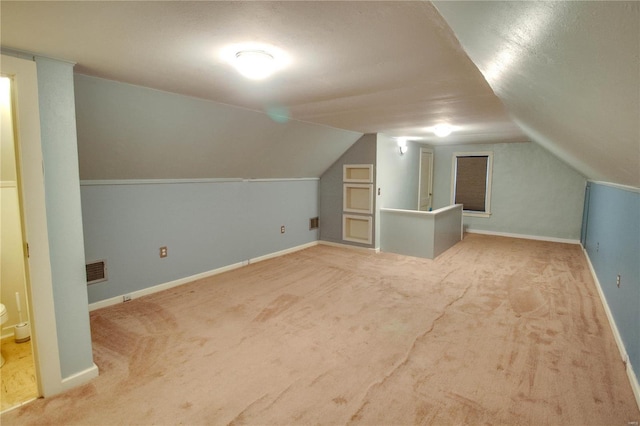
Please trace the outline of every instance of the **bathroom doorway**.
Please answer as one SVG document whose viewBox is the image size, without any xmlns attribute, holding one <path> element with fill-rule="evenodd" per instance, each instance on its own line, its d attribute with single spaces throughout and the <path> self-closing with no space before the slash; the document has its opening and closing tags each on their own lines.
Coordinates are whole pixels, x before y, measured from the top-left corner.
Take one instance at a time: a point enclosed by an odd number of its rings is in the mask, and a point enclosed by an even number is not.
<svg viewBox="0 0 640 426">
<path fill-rule="evenodd" d="M 0 398 L 1 411 L 5 411 L 37 397 L 39 392 L 31 339 L 25 258 L 25 248 L 20 200 L 19 169 L 17 165 L 17 143 L 14 130 L 15 119 L 12 94 L 12 79 L 2 74 L 0 81 L 1 136 L 0 169 L 0 247 L 0 301 L 6 310 L 2 323 L 0 348 L 4 362 L 0 370 L 1 383 Z"/>
</svg>

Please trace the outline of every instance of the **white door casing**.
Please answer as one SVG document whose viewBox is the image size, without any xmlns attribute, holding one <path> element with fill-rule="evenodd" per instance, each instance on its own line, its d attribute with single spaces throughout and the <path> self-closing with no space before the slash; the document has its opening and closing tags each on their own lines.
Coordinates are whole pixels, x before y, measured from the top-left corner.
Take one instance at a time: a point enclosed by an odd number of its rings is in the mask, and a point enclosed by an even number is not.
<svg viewBox="0 0 640 426">
<path fill-rule="evenodd" d="M 37 71 L 35 61 L 2 54 L 1 62 L 1 74 L 12 79 L 13 110 L 14 114 L 14 131 L 16 139 L 16 154 L 23 232 L 24 238 L 29 247 L 28 256 L 25 260 L 27 284 L 27 294 L 32 336 L 34 358 L 38 383 L 38 391 L 40 396 L 47 396 L 59 393 L 62 389 L 61 373 L 54 303 L 46 212 L 43 160 L 41 142 Z"/>
<path fill-rule="evenodd" d="M 419 180 L 419 190 L 418 199 L 419 201 L 418 210 L 427 211 L 432 207 L 432 202 L 433 198 L 432 194 L 433 188 L 433 150 L 428 148 L 420 148 L 420 155 Z"/>
</svg>

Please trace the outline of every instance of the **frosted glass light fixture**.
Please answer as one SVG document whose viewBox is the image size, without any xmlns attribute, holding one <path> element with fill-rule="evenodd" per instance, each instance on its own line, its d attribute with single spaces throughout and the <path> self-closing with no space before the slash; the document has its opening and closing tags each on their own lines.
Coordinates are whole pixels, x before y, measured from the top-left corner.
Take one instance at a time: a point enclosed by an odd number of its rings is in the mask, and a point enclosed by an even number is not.
<svg viewBox="0 0 640 426">
<path fill-rule="evenodd" d="M 282 49 L 270 44 L 250 42 L 225 45 L 219 52 L 219 58 L 224 62 L 234 67 L 240 74 L 249 79 L 254 80 L 263 80 L 269 77 L 275 73 L 288 67 L 292 62 L 292 58 Z"/>
<path fill-rule="evenodd" d="M 453 131 L 453 127 L 451 125 L 447 124 L 439 124 L 433 127 L 433 132 L 436 136 L 441 137 L 445 137 L 449 136 L 452 132 Z"/>
<path fill-rule="evenodd" d="M 408 149 L 407 142 L 407 138 L 402 137 L 398 137 L 400 138 L 397 138 L 397 142 L 401 156 L 402 155 L 406 153 Z"/>
<path fill-rule="evenodd" d="M 275 61 L 273 56 L 267 52 L 262 50 L 243 50 L 236 53 L 235 58 L 234 65 L 238 72 L 247 78 L 254 80 L 261 80 L 266 78 L 273 74 L 276 69 Z"/>
</svg>

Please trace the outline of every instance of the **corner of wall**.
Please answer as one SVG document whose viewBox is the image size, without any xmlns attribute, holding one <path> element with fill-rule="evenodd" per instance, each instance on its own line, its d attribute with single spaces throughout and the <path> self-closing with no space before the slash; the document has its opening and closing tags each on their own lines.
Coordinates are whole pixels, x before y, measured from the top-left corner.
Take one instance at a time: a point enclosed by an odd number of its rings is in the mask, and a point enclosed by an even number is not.
<svg viewBox="0 0 640 426">
<path fill-rule="evenodd" d="M 45 199 L 50 251 L 52 279 L 61 373 L 63 379 L 93 366 L 93 358 L 89 320 L 86 281 L 84 274 L 84 242 L 81 209 L 73 75 L 73 64 L 46 58 L 36 57 L 43 162 L 45 170 Z"/>
</svg>

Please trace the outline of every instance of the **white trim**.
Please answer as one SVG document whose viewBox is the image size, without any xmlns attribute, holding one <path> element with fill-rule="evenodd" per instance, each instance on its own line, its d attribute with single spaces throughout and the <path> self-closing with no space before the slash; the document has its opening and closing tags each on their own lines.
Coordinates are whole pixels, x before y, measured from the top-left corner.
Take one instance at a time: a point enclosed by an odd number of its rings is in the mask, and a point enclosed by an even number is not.
<svg viewBox="0 0 640 426">
<path fill-rule="evenodd" d="M 201 179 L 126 179 L 104 180 L 80 180 L 80 186 L 119 185 L 152 185 L 175 184 L 211 183 L 243 182 L 243 179 L 239 178 L 205 178 Z"/>
<path fill-rule="evenodd" d="M 436 215 L 450 210 L 454 210 L 463 206 L 461 204 L 452 205 L 443 207 L 439 209 L 430 211 L 410 210 L 401 209 L 385 208 L 380 208 L 380 211 L 392 212 L 405 213 L 411 215 L 421 216 L 425 216 Z"/>
<path fill-rule="evenodd" d="M 155 293 L 175 287 L 201 279 L 220 274 L 229 271 L 237 269 L 242 267 L 248 265 L 248 261 L 243 261 L 201 273 L 182 278 L 168 282 L 149 287 L 129 293 L 124 294 L 89 304 L 89 312 L 121 303 L 123 303 L 123 298 L 125 295 L 130 296 L 131 300 L 139 298 L 143 296 Z"/>
<path fill-rule="evenodd" d="M 551 242 L 571 244 L 580 244 L 580 240 L 574 239 L 567 239 L 545 236 L 540 236 L 520 234 L 510 233 L 492 231 L 473 229 L 466 228 L 463 232 L 469 233 L 473 233 L 478 234 L 499 236 L 513 238 L 525 239 Z"/>
<path fill-rule="evenodd" d="M 40 121 L 37 71 L 35 62 L 2 54 L 1 73 L 13 79 L 12 87 L 16 144 L 16 157 L 21 207 L 21 215 L 24 240 L 29 243 L 30 259 L 26 263 L 28 315 L 31 320 L 32 344 L 38 387 L 38 396 L 47 397 L 61 392 L 61 371 L 51 269 L 46 211 Z"/>
<path fill-rule="evenodd" d="M 121 303 L 124 303 L 123 298 L 126 294 L 131 300 L 172 288 L 198 280 L 206 278 L 243 267 L 250 264 L 277 257 L 317 245 L 318 241 L 311 242 L 269 254 L 218 268 L 168 282 L 149 287 L 129 293 L 123 294 L 89 304 L 89 312 Z"/>
<path fill-rule="evenodd" d="M 417 208 L 419 211 L 421 206 L 422 184 L 422 172 L 423 174 L 422 165 L 422 155 L 426 152 L 431 154 L 429 163 L 429 167 L 431 174 L 429 181 L 428 189 L 430 199 L 429 208 L 431 208 L 433 204 L 433 177 L 434 171 L 433 169 L 434 151 L 432 148 L 420 147 L 419 160 L 419 171 L 418 194 L 418 204 Z"/>
<path fill-rule="evenodd" d="M 15 324 L 10 326 L 2 328 L 1 333 L 0 340 L 2 340 L 13 337 L 15 332 Z"/>
<path fill-rule="evenodd" d="M 89 382 L 90 381 L 99 375 L 99 370 L 95 363 L 89 368 L 65 378 L 61 380 L 62 391 L 66 391 Z"/>
<path fill-rule="evenodd" d="M 363 250 L 365 251 L 378 253 L 380 252 L 380 248 L 371 248 L 351 245 L 322 240 L 319 240 L 318 243 L 319 245 L 323 245 L 341 248 L 353 249 L 358 250 Z"/>
<path fill-rule="evenodd" d="M 366 184 L 348 183 L 344 183 L 343 186 L 343 212 L 366 214 L 370 215 L 373 214 L 373 184 Z M 367 209 L 362 209 L 351 207 L 349 207 L 352 196 L 352 192 L 349 191 L 349 189 L 366 189 L 368 193 L 368 204 Z"/>
<path fill-rule="evenodd" d="M 303 178 L 273 178 L 257 179 L 235 178 L 197 178 L 175 179 L 135 179 L 91 180 L 81 180 L 79 185 L 84 186 L 117 185 L 155 185 L 178 184 L 211 183 L 247 182 L 270 182 L 293 181 L 317 181 L 320 179 L 316 177 L 305 177 Z"/>
<path fill-rule="evenodd" d="M 601 181 L 587 180 L 587 182 L 600 185 L 612 187 L 623 190 L 638 193 L 640 193 L 640 188 L 631 186 L 614 183 Z"/>
<path fill-rule="evenodd" d="M 640 409 L 640 387 L 637 376 L 634 371 L 629 359 L 625 346 L 611 311 L 594 268 L 592 264 L 587 251 L 582 247 L 586 259 L 598 292 L 601 302 L 603 306 L 616 343 L 620 353 L 621 358 L 626 368 L 626 372 L 639 409 Z"/>
<path fill-rule="evenodd" d="M 21 322 L 14 322 L 16 323 L 9 324 L 5 323 L 4 327 L 1 329 L 2 333 L 0 339 L 5 340 L 3 339 L 10 338 L 11 338 L 15 336 L 15 327 Z"/>
<path fill-rule="evenodd" d="M 278 257 L 295 252 L 309 248 L 318 245 L 318 241 L 312 241 L 312 242 L 304 244 L 290 248 L 275 252 L 265 255 L 250 259 L 249 259 L 248 263 L 251 264 Z"/>
<path fill-rule="evenodd" d="M 347 241 L 363 244 L 372 244 L 372 216 L 368 215 L 363 215 L 343 214 L 342 229 L 342 240 Z M 362 238 L 358 236 L 354 236 L 351 232 L 351 226 L 348 225 L 352 221 L 357 221 L 366 222 L 367 229 L 367 233 L 366 238 Z"/>
<path fill-rule="evenodd" d="M 343 183 L 373 183 L 373 164 L 343 164 Z M 350 178 L 348 176 L 348 169 L 366 169 L 368 176 L 366 179 Z"/>
<path fill-rule="evenodd" d="M 303 177 L 299 178 L 258 178 L 246 179 L 242 180 L 250 183 L 255 182 L 266 182 L 299 181 L 319 181 L 320 178 L 314 177 Z"/>
<path fill-rule="evenodd" d="M 491 217 L 491 213 L 474 212 L 468 211 L 464 211 L 463 209 L 463 216 L 468 217 L 478 217 L 487 218 Z"/>
<path fill-rule="evenodd" d="M 34 401 L 38 399 L 38 397 L 34 397 L 24 401 L 23 401 L 14 406 L 11 407 L 6 409 L 6 410 L 0 412 L 0 414 L 5 414 L 9 412 L 17 409 Z"/>
</svg>

